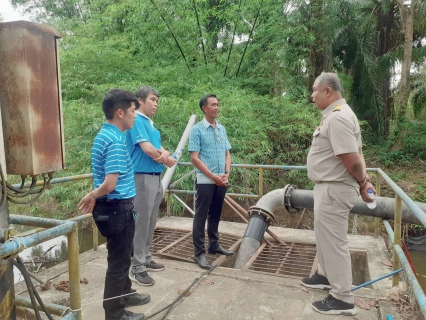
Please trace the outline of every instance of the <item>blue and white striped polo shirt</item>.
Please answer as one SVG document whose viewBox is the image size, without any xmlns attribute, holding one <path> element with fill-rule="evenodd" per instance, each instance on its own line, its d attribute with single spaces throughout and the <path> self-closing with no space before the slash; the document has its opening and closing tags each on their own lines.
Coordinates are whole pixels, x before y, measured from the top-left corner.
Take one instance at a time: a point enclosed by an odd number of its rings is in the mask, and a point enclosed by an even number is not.
<svg viewBox="0 0 426 320">
<path fill-rule="evenodd" d="M 193 127 L 190 132 L 188 152 L 199 152 L 199 158 L 209 169 L 214 174 L 224 174 L 225 168 L 226 151 L 231 149 L 231 146 L 228 140 L 226 131 L 224 127 L 216 121 L 216 128 L 214 128 L 205 118 Z M 197 184 L 215 184 L 215 182 L 210 179 L 197 169 Z"/>
<path fill-rule="evenodd" d="M 135 197 L 136 193 L 132 163 L 126 147 L 126 141 L 125 136 L 115 125 L 108 123 L 104 123 L 101 129 L 94 139 L 91 158 L 93 178 L 94 180 L 94 188 L 98 188 L 103 182 L 107 174 L 114 174 L 119 173 L 119 175 L 116 187 L 112 192 L 106 195 L 106 198 L 111 199 L 127 199 Z"/>
</svg>

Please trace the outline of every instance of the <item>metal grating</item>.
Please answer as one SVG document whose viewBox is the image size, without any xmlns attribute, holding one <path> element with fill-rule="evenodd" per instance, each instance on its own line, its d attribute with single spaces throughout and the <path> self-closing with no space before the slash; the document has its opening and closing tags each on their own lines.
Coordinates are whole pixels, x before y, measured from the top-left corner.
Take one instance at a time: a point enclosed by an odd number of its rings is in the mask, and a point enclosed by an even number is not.
<svg viewBox="0 0 426 320">
<path fill-rule="evenodd" d="M 194 251 L 194 247 L 192 239 L 192 232 L 163 228 L 157 228 L 154 233 L 154 240 L 151 249 L 153 254 L 177 260 L 193 263 L 192 256 Z M 220 242 L 223 247 L 229 249 L 240 239 L 238 237 L 226 234 L 220 233 L 219 232 Z M 206 253 L 206 257 L 211 264 L 217 257 L 216 255 L 211 255 Z M 208 243 L 208 237 L 206 233 L 206 243 Z"/>
<path fill-rule="evenodd" d="M 276 243 L 271 246 L 264 242 L 253 256 L 242 269 L 271 274 L 279 276 L 302 277 L 306 277 L 310 275 L 315 260 L 316 250 L 316 246 L 312 244 L 290 243 L 283 245 Z M 151 250 L 155 255 L 177 260 L 194 263 L 192 259 L 193 251 L 192 232 L 165 228 L 157 228 L 154 233 L 154 238 Z M 238 237 L 227 234 L 220 233 L 220 241 L 222 246 L 226 248 L 236 248 L 240 239 Z M 210 263 L 216 260 L 217 256 L 205 254 Z M 234 261 L 229 260 L 227 266 L 232 267 Z M 206 243 L 208 243 L 208 237 L 206 233 Z M 233 255 L 234 260 L 236 255 Z"/>
<path fill-rule="evenodd" d="M 316 253 L 316 246 L 311 244 L 289 243 L 286 245 L 276 244 L 272 247 L 270 246 L 262 245 L 253 257 L 243 268 L 243 270 L 252 270 L 260 272 L 272 273 L 276 275 L 299 277 L 308 277 L 311 272 L 312 266 L 314 262 Z"/>
<path fill-rule="evenodd" d="M 174 243 L 177 240 L 188 233 L 188 231 L 179 230 L 163 228 L 156 228 L 154 232 L 153 241 L 150 249 L 152 253 L 155 253 Z"/>
</svg>

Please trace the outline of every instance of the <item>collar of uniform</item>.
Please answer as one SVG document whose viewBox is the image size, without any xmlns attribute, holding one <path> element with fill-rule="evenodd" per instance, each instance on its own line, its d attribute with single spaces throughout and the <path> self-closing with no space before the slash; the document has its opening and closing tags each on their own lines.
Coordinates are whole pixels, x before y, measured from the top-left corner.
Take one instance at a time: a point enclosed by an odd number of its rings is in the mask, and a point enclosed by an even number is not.
<svg viewBox="0 0 426 320">
<path fill-rule="evenodd" d="M 111 129 L 120 133 L 123 134 L 123 133 L 118 127 L 113 124 L 106 122 L 104 124 L 103 122 L 103 127 L 109 129 Z"/>
<path fill-rule="evenodd" d="M 137 114 L 147 119 L 150 123 L 153 128 L 154 124 L 151 118 L 147 117 L 146 115 L 141 112 L 137 110 L 136 109 L 136 114 Z"/>
<path fill-rule="evenodd" d="M 324 119 L 333 111 L 335 106 L 340 104 L 341 105 L 346 104 L 345 98 L 344 100 L 343 98 L 336 101 L 331 104 L 325 109 L 322 112 L 322 118 Z"/>
<path fill-rule="evenodd" d="M 205 119 L 207 118 L 203 118 L 203 122 L 202 120 L 204 126 L 206 129 L 210 126 L 212 126 L 212 127 L 214 126 Z M 216 123 L 216 128 L 219 124 L 220 123 L 216 120 L 215 119 Z"/>
</svg>

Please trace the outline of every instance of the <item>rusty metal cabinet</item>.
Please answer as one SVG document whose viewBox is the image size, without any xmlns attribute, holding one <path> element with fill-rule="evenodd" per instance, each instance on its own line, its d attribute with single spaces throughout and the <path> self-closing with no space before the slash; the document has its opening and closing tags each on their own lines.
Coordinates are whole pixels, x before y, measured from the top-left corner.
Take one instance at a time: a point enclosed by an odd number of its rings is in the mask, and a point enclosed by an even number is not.
<svg viewBox="0 0 426 320">
<path fill-rule="evenodd" d="M 16 21 L 14 22 L 0 23 L 0 99 L 7 173 L 21 175 L 34 175 L 56 171 L 65 168 L 63 124 L 60 77 L 58 45 L 57 41 L 60 35 L 53 27 L 25 21 Z"/>
</svg>

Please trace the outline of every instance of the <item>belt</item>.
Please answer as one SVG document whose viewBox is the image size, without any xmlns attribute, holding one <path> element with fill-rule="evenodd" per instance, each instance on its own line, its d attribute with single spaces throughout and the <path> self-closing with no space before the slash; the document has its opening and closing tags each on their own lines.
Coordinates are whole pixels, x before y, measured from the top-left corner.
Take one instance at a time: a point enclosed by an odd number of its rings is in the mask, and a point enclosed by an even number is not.
<svg viewBox="0 0 426 320">
<path fill-rule="evenodd" d="M 341 185 L 345 184 L 344 182 L 340 181 L 314 181 L 316 185 L 317 184 L 334 184 Z"/>
<path fill-rule="evenodd" d="M 123 203 L 133 203 L 133 198 L 125 199 L 110 199 L 105 198 L 101 199 L 96 200 L 102 202 L 107 203 L 112 203 L 116 204 Z"/>
<path fill-rule="evenodd" d="M 134 172 L 134 174 L 141 174 L 148 175 L 157 176 L 161 175 L 161 172 Z"/>
</svg>

